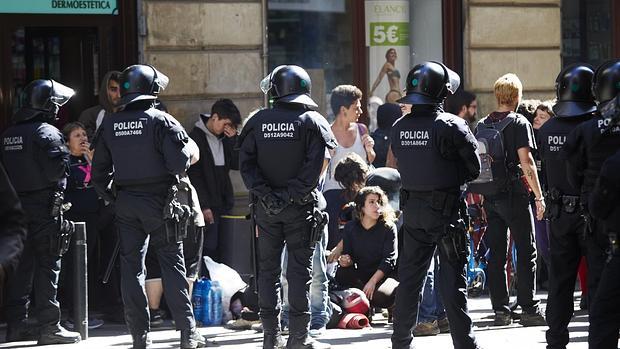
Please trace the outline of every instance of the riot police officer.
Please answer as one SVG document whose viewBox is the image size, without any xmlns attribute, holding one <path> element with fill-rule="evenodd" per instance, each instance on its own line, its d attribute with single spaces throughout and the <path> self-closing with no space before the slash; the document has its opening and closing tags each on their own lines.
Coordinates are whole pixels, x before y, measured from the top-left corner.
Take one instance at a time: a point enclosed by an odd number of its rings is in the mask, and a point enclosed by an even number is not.
<svg viewBox="0 0 620 349">
<path fill-rule="evenodd" d="M 610 244 L 609 251 L 609 258 L 603 270 L 597 293 L 594 297 L 590 309 L 589 348 L 617 348 L 619 328 L 618 315 L 620 311 L 620 263 L 620 244 L 618 228 L 620 224 L 620 207 L 617 199 L 620 194 L 620 151 L 604 162 L 597 184 L 590 197 L 590 207 L 592 215 L 605 223 Z"/>
<path fill-rule="evenodd" d="M 333 149 L 338 145 L 325 118 L 313 110 L 318 105 L 310 98 L 311 82 L 309 76 L 303 68 L 294 65 L 278 66 L 261 83 L 261 88 L 273 101 L 273 108 L 259 111 L 246 124 L 238 140 L 241 174 L 245 184 L 250 191 L 255 219 L 258 229 L 258 253 L 259 263 L 258 282 L 260 315 L 264 331 L 263 348 L 281 348 L 285 345 L 280 333 L 278 318 L 280 307 L 278 300 L 281 254 L 285 241 L 289 257 L 287 270 L 289 310 L 289 336 L 286 348 L 294 349 L 323 347 L 308 337 L 310 315 L 308 294 L 311 275 L 311 260 L 316 241 L 320 239 L 322 229 L 317 218 L 317 185 L 325 157 L 325 148 Z"/>
<path fill-rule="evenodd" d="M 593 295 L 591 307 L 589 309 L 589 319 L 590 323 L 588 340 L 590 348 L 605 349 L 617 348 L 620 325 L 618 318 L 620 311 L 620 254 L 619 230 L 620 224 L 620 206 L 618 202 L 620 177 L 620 152 L 617 152 L 603 163 L 598 180 L 589 198 L 589 207 L 591 213 L 602 228 L 603 235 L 608 237 L 607 249 L 609 256 L 603 270 L 598 287 L 597 293 Z M 620 131 L 618 124 L 620 117 L 620 59 L 602 64 L 597 70 L 594 90 L 600 100 L 599 107 L 602 122 L 607 128 L 603 130 L 604 134 L 610 133 L 609 137 L 618 140 Z"/>
<path fill-rule="evenodd" d="M 565 348 L 569 341 L 568 325 L 573 314 L 573 295 L 578 266 L 582 256 L 586 256 L 587 260 L 590 296 L 597 287 L 593 282 L 599 279 L 603 262 L 599 247 L 584 235 L 584 222 L 581 214 L 580 195 L 580 188 L 573 187 L 566 178 L 567 163 L 561 159 L 559 155 L 568 134 L 580 124 L 592 118 L 597 107 L 592 90 L 593 68 L 584 64 L 574 64 L 561 71 L 556 80 L 556 93 L 558 100 L 553 109 L 557 117 L 551 119 L 539 129 L 539 152 L 546 177 L 547 188 L 546 193 L 547 209 L 546 216 L 549 221 L 550 231 L 550 279 L 546 318 L 549 328 L 546 333 L 548 349 Z"/>
<path fill-rule="evenodd" d="M 92 169 L 93 182 L 99 194 L 109 201 L 115 201 L 116 221 L 119 230 L 122 280 L 121 285 L 125 310 L 125 319 L 132 336 L 134 348 L 146 348 L 149 344 L 149 314 L 144 288 L 145 277 L 144 260 L 148 243 L 157 255 L 162 271 L 162 277 L 167 301 L 172 313 L 177 329 L 181 331 L 181 348 L 195 348 L 206 346 L 205 338 L 198 333 L 189 297 L 182 249 L 183 227 L 189 224 L 187 220 L 163 216 L 171 201 L 171 187 L 179 176 L 186 171 L 193 156 L 197 156 L 197 151 L 189 146 L 189 138 L 182 126 L 170 115 L 153 107 L 157 96 L 168 84 L 168 78 L 152 66 L 144 65 L 132 65 L 122 72 L 120 81 L 121 95 L 120 105 L 122 110 L 110 118 L 105 118 L 97 134 Z"/>
<path fill-rule="evenodd" d="M 607 236 L 604 231 L 602 222 L 592 218 L 588 208 L 588 199 L 598 176 L 603 162 L 610 156 L 620 149 L 620 129 L 614 127 L 610 128 L 610 120 L 601 116 L 601 111 L 615 96 L 620 90 L 620 60 L 613 60 L 604 63 L 595 70 L 592 87 L 596 99 L 599 103 L 595 117 L 578 125 L 567 137 L 560 154 L 561 158 L 567 160 L 567 177 L 570 184 L 578 190 L 585 227 L 585 233 L 590 241 L 587 255 L 588 269 L 594 271 L 588 277 L 588 297 L 590 301 L 596 294 L 603 264 L 606 257 L 605 252 L 608 245 Z"/>
<path fill-rule="evenodd" d="M 26 326 L 28 314 L 29 297 L 33 292 L 36 303 L 34 311 L 38 320 L 38 345 L 72 343 L 80 341 L 80 334 L 66 330 L 59 324 L 60 318 L 59 302 L 56 300 L 58 279 L 61 266 L 61 257 L 68 247 L 72 231 L 69 222 L 63 221 L 61 216 L 62 194 L 64 190 L 69 169 L 69 153 L 61 133 L 54 125 L 59 107 L 65 104 L 74 94 L 73 90 L 53 80 L 40 79 L 32 82 L 26 86 L 21 96 L 21 107 L 12 118 L 15 123 L 2 134 L 1 158 L 10 179 L 20 199 L 27 218 L 28 232 L 22 256 L 15 272 L 10 276 L 6 308 L 7 328 L 7 341 L 18 341 L 31 339 Z"/>
<path fill-rule="evenodd" d="M 416 321 L 420 293 L 432 258 L 438 246 L 441 265 L 441 284 L 446 286 L 440 289 L 450 323 L 450 331 L 455 348 L 478 348 L 467 308 L 465 268 L 468 248 L 462 207 L 464 203 L 460 198 L 460 186 L 478 176 L 480 172 L 480 161 L 476 152 L 477 143 L 466 122 L 457 116 L 442 111 L 442 104 L 447 95 L 456 91 L 460 83 L 460 77 L 440 62 L 425 62 L 414 67 L 407 76 L 407 95 L 397 102 L 413 105 L 412 112 L 398 120 L 392 128 L 390 150 L 388 154 L 388 166 L 399 168 L 402 180 L 401 203 L 404 217 L 402 254 L 400 256 L 398 273 L 400 284 L 396 294 L 392 340 L 393 349 L 413 348 L 411 331 Z"/>
</svg>

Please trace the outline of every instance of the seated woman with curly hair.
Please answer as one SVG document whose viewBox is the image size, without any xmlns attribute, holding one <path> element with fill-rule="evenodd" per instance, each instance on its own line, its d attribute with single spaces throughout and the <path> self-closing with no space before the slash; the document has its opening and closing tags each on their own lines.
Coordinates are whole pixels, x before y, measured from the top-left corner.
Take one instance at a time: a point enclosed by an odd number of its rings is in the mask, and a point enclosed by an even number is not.
<svg viewBox="0 0 620 349">
<path fill-rule="evenodd" d="M 388 202 L 386 194 L 377 186 L 362 188 L 357 194 L 354 201 L 355 205 L 354 219 L 345 225 L 343 237 L 343 248 L 342 255 L 338 258 L 339 268 L 336 274 L 336 280 L 341 287 L 350 288 L 352 287 L 362 289 L 374 307 L 389 308 L 394 304 L 395 290 L 399 283 L 391 277 L 395 274 L 397 252 L 395 214 Z"/>
</svg>

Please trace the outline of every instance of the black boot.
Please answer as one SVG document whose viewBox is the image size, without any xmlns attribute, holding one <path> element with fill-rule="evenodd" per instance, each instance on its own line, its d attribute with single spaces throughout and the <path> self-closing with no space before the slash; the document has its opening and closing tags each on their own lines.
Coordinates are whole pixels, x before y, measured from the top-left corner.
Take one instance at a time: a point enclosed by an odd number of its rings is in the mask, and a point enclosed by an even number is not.
<svg viewBox="0 0 620 349">
<path fill-rule="evenodd" d="M 308 335 L 310 316 L 309 314 L 296 314 L 294 315 L 289 313 L 289 336 L 286 348 L 289 349 L 316 349 L 331 348 L 330 344 L 325 344 L 315 341 Z"/>
<path fill-rule="evenodd" d="M 190 349 L 201 348 L 209 346 L 214 346 L 214 343 L 209 343 L 204 336 L 202 336 L 194 327 L 193 329 L 181 330 L 181 346 L 180 344 L 181 349 Z"/>
<path fill-rule="evenodd" d="M 80 334 L 76 332 L 72 332 L 67 330 L 63 327 L 58 324 L 50 327 L 41 329 L 41 330 L 37 345 L 65 344 L 70 344 L 79 342 L 81 338 Z"/>
<path fill-rule="evenodd" d="M 286 342 L 283 338 L 279 332 L 275 333 L 277 334 L 269 334 L 265 333 L 264 335 L 263 342 L 263 349 L 284 349 L 286 346 Z"/>
<path fill-rule="evenodd" d="M 132 335 L 133 344 L 132 348 L 135 349 L 143 349 L 150 348 L 152 341 L 149 336 L 147 331 L 146 331 L 138 333 Z"/>
<path fill-rule="evenodd" d="M 328 349 L 332 347 L 328 344 L 319 342 L 307 336 L 307 334 L 305 338 L 295 337 L 292 333 L 289 337 L 288 342 L 286 348 L 289 349 Z"/>
</svg>

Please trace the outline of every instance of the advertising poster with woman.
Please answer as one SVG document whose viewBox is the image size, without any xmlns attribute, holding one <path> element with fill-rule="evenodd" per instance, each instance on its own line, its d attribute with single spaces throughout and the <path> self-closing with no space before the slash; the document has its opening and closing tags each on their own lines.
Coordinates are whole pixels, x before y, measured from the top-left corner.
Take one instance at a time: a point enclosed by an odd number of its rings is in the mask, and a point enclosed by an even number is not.
<svg viewBox="0 0 620 349">
<path fill-rule="evenodd" d="M 410 58 L 409 33 L 409 2 L 393 0 L 374 0 L 365 2 L 366 44 L 368 48 L 369 66 L 369 89 L 368 94 L 369 98 L 373 96 L 380 98 L 382 102 L 394 102 L 401 97 L 405 84 L 404 80 L 409 69 Z"/>
</svg>

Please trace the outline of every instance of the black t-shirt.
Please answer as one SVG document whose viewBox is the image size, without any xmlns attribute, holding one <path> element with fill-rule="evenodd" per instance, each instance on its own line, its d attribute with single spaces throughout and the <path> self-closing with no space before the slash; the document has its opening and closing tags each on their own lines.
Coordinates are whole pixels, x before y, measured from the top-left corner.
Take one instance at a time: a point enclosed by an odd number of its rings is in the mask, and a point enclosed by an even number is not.
<svg viewBox="0 0 620 349">
<path fill-rule="evenodd" d="M 506 153 L 506 160 L 508 168 L 510 174 L 514 174 L 518 165 L 520 164 L 518 153 L 518 149 L 529 147 L 532 151 L 536 149 L 536 144 L 533 127 L 529 121 L 522 115 L 514 112 L 515 120 L 507 126 L 503 131 L 504 149 Z M 501 120 L 508 116 L 511 112 L 493 112 L 483 121 L 486 123 L 496 122 Z M 521 180 L 514 183 L 519 183 L 518 188 L 525 190 L 524 186 L 521 184 Z"/>
<path fill-rule="evenodd" d="M 342 254 L 346 254 L 350 255 L 358 270 L 369 279 L 378 270 L 382 270 L 388 276 L 394 271 L 396 263 L 396 229 L 395 225 L 387 226 L 379 222 L 369 229 L 365 229 L 356 218 L 345 225 L 343 236 L 343 250 Z"/>
</svg>

